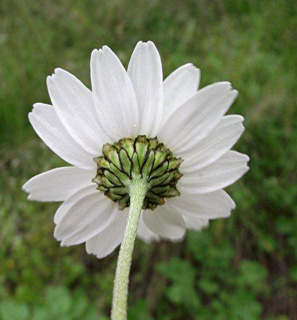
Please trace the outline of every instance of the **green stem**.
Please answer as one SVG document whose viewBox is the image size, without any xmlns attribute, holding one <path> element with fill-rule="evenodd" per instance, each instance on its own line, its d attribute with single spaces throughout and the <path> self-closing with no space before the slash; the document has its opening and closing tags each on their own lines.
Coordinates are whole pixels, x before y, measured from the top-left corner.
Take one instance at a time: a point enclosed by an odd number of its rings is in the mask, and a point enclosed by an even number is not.
<svg viewBox="0 0 297 320">
<path fill-rule="evenodd" d="M 141 214 L 143 203 L 147 189 L 147 182 L 140 179 L 132 182 L 129 192 L 130 196 L 130 210 L 127 222 L 124 238 L 122 243 L 120 249 L 117 265 L 113 295 L 111 318 L 113 320 L 127 320 L 127 306 L 128 294 L 129 276 L 131 265 L 135 239 L 136 237 L 139 220 Z"/>
</svg>

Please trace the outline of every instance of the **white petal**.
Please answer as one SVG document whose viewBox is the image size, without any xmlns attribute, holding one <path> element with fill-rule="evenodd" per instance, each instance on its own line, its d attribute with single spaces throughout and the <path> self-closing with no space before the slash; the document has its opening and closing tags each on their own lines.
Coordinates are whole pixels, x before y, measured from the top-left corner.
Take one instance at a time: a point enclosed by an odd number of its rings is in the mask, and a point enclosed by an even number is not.
<svg viewBox="0 0 297 320">
<path fill-rule="evenodd" d="M 211 193 L 203 194 L 191 194 L 186 191 L 180 186 L 181 197 L 177 197 L 167 200 L 168 207 L 174 211 L 187 217 L 192 218 L 209 219 L 222 218 L 230 216 L 231 210 L 235 208 L 235 203 L 227 193 L 223 190 L 219 190 Z"/>
<path fill-rule="evenodd" d="M 89 153 L 85 150 L 73 139 L 65 128 L 62 124 L 57 115 L 53 106 L 48 105 L 40 103 L 34 105 L 33 111 L 29 115 L 29 119 L 31 124 L 36 132 L 42 140 L 46 143 L 48 147 L 52 150 L 60 157 L 67 162 L 75 166 L 86 169 L 91 169 L 95 167 L 95 163 L 93 160 L 93 155 Z"/>
<path fill-rule="evenodd" d="M 97 235 L 91 239 L 86 242 L 86 250 L 89 254 L 93 254 L 97 256 L 97 258 L 103 258 L 113 252 L 118 245 L 122 242 L 124 235 L 129 210 L 125 210 L 123 211 L 118 211 L 116 217 L 112 223 L 105 229 Z"/>
<path fill-rule="evenodd" d="M 186 173 L 181 179 L 179 183 L 185 190 L 191 193 L 206 193 L 215 191 L 224 188 L 238 180 L 242 175 L 248 171 L 247 163 L 249 160 L 249 156 L 233 151 L 229 151 L 223 156 L 219 159 L 210 165 L 200 170 L 196 171 L 192 173 Z"/>
<path fill-rule="evenodd" d="M 156 208 L 155 210 L 145 210 L 143 214 L 143 220 L 147 227 L 153 232 L 163 238 L 168 239 L 174 241 L 180 241 L 184 236 L 186 228 L 184 221 L 181 215 L 175 212 L 165 204 Z"/>
<path fill-rule="evenodd" d="M 65 202 L 67 209 L 59 220 L 54 234 L 57 239 L 61 241 L 61 246 L 66 246 L 78 244 L 88 240 L 103 230 L 115 219 L 117 212 L 115 204 L 111 201 L 101 192 L 97 190 L 94 190 L 88 194 L 76 198 L 76 202 L 73 195 L 71 198 L 73 205 L 69 207 L 69 201 Z M 62 211 L 63 209 L 64 204 L 62 204 L 61 209 Z"/>
<path fill-rule="evenodd" d="M 185 222 L 187 228 L 199 231 L 209 226 L 209 220 L 207 219 L 198 218 L 183 216 L 183 218 Z"/>
<path fill-rule="evenodd" d="M 219 82 L 206 87 L 200 90 L 173 113 L 171 115 L 164 124 L 157 137 L 176 154 L 180 155 L 190 149 L 209 134 L 209 133 L 218 123 L 231 105 L 238 94 L 236 90 L 233 90 L 229 82 Z"/>
<path fill-rule="evenodd" d="M 41 201 L 63 201 L 70 197 L 74 193 L 83 188 L 92 184 L 92 180 L 96 174 L 96 170 L 85 170 L 75 167 L 60 167 L 37 175 L 32 178 L 23 186 L 23 190 L 29 193 L 28 199 L 32 200 Z"/>
<path fill-rule="evenodd" d="M 140 218 L 140 219 L 137 232 L 137 237 L 143 241 L 149 244 L 150 243 L 153 241 L 158 241 L 159 239 L 159 237 L 148 228 L 145 224 L 143 220 L 143 213 Z"/>
<path fill-rule="evenodd" d="M 140 133 L 154 138 L 157 134 L 162 121 L 163 107 L 163 77 L 161 60 L 157 49 L 153 43 L 150 41 L 146 43 L 138 42 L 129 62 L 128 73 L 134 87 L 139 108 L 141 124 L 140 127 Z"/>
<path fill-rule="evenodd" d="M 113 53 L 111 49 L 105 46 L 102 49 L 93 51 L 91 57 L 91 69 L 92 89 L 94 94 L 97 110 L 101 119 L 108 131 L 115 140 L 133 135 L 138 134 L 139 124 L 139 116 L 137 103 L 133 86 L 127 73 L 117 56 Z"/>
<path fill-rule="evenodd" d="M 200 70 L 193 65 L 189 63 L 178 68 L 166 78 L 163 85 L 164 95 L 164 121 L 180 106 L 184 103 L 190 98 L 197 92 L 200 80 Z"/>
<path fill-rule="evenodd" d="M 56 224 L 60 223 L 61 220 L 70 208 L 80 199 L 90 194 L 92 194 L 98 190 L 96 190 L 97 186 L 98 185 L 92 184 L 91 185 L 84 187 L 73 194 L 63 202 L 63 203 L 58 209 L 55 214 L 54 219 L 54 223 Z"/>
<path fill-rule="evenodd" d="M 79 81 L 76 77 L 61 69 L 56 69 L 53 76 L 47 78 L 47 84 L 49 93 L 51 100 L 62 123 L 73 138 L 85 149 L 94 155 L 98 155 L 101 151 L 102 145 L 107 142 L 108 137 L 105 134 L 98 120 L 97 114 L 95 110 L 93 99 L 92 92 Z"/>
<path fill-rule="evenodd" d="M 244 130 L 242 123 L 244 118 L 238 115 L 232 115 L 223 117 L 219 123 L 210 134 L 191 149 L 183 154 L 184 161 L 181 168 L 182 172 L 193 172 L 198 170 L 214 162 L 232 148 L 234 144 L 238 141 Z"/>
</svg>

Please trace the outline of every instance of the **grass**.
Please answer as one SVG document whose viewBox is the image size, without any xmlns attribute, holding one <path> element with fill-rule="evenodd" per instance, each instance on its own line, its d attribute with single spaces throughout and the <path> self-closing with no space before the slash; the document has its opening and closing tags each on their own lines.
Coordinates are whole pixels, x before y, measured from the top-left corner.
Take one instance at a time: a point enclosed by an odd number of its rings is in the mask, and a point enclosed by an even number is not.
<svg viewBox="0 0 297 320">
<path fill-rule="evenodd" d="M 61 164 L 60 160 L 39 142 L 29 125 L 27 115 L 36 101 L 49 102 L 44 78 L 59 66 L 73 73 L 89 86 L 89 57 L 92 49 L 106 44 L 112 47 L 126 65 L 137 40 L 153 40 L 160 50 L 166 75 L 183 63 L 192 62 L 202 70 L 202 86 L 221 80 L 229 80 L 241 94 L 230 112 L 245 115 L 246 133 L 236 149 L 251 155 L 250 171 L 244 179 L 228 190 L 236 201 L 238 207 L 230 219 L 211 222 L 210 228 L 200 233 L 190 232 L 182 244 L 163 243 L 149 246 L 137 241 L 132 276 L 129 319 L 242 319 L 250 320 L 259 319 L 280 320 L 296 318 L 297 289 L 297 203 L 296 164 L 297 160 L 296 49 L 297 5 L 295 1 L 286 0 L 262 1 L 177 1 L 91 1 L 65 0 L 57 2 L 39 1 L 3 0 L 0 4 L 0 191 L 1 246 L 0 251 L 0 319 L 96 319 L 98 312 L 101 320 L 108 316 L 117 252 L 102 261 L 86 255 L 83 246 L 62 249 L 53 238 L 53 214 L 58 205 L 28 202 L 20 189 L 22 184 L 33 175 Z"/>
</svg>

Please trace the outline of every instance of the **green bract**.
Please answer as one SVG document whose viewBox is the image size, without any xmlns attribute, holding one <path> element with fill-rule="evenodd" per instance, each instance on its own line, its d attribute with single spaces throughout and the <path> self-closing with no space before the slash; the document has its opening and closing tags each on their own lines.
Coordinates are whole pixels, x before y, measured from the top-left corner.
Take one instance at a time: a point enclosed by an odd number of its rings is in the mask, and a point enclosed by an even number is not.
<svg viewBox="0 0 297 320">
<path fill-rule="evenodd" d="M 181 195 L 175 186 L 182 175 L 178 169 L 183 160 L 173 156 L 172 152 L 155 138 L 150 139 L 145 136 L 138 136 L 136 139 L 124 138 L 113 144 L 105 144 L 102 150 L 103 156 L 94 159 L 97 165 L 97 174 L 93 181 L 98 184 L 98 189 L 104 192 L 105 195 L 115 202 L 119 202 L 119 206 L 121 210 L 130 205 L 130 197 L 129 192 L 131 184 L 134 180 L 144 179 L 148 186 L 143 206 L 143 209 L 155 209 L 157 205 L 161 205 L 165 203 L 164 198 L 177 196 Z"/>
</svg>

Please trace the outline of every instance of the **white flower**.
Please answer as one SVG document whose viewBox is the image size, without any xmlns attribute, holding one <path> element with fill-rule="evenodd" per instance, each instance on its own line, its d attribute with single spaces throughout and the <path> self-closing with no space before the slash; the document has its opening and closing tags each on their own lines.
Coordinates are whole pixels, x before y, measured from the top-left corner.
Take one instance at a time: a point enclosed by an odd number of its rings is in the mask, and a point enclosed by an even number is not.
<svg viewBox="0 0 297 320">
<path fill-rule="evenodd" d="M 175 241 L 181 240 L 187 228 L 198 230 L 207 225 L 209 220 L 228 217 L 235 205 L 230 196 L 222 189 L 238 180 L 248 169 L 248 156 L 230 150 L 244 131 L 243 117 L 236 115 L 224 116 L 237 96 L 237 91 L 233 90 L 229 82 L 218 82 L 199 90 L 200 71 L 191 64 L 187 64 L 177 69 L 163 81 L 162 67 L 159 54 L 153 42 L 139 42 L 133 53 L 126 71 L 117 56 L 106 46 L 99 50 L 93 50 L 91 57 L 91 70 L 92 92 L 75 77 L 62 69 L 56 69 L 55 74 L 47 79 L 48 90 L 53 105 L 37 103 L 29 115 L 30 122 L 41 139 L 60 157 L 73 166 L 57 168 L 35 176 L 24 185 L 24 190 L 29 193 L 28 199 L 40 201 L 63 201 L 55 215 L 55 237 L 61 241 L 61 245 L 69 246 L 86 242 L 86 250 L 101 259 L 113 251 L 122 241 L 129 209 L 120 210 L 118 203 L 112 201 L 97 189 L 97 185 L 93 180 L 97 173 L 97 166 L 94 159 L 102 156 L 102 147 L 107 143 L 113 144 L 123 138 L 136 138 L 139 134 L 152 138 L 157 137 L 176 157 L 180 157 L 184 160 L 179 169 L 182 175 L 176 186 L 181 196 L 165 199 L 165 204 L 157 206 L 154 210 L 146 209 L 142 213 L 138 229 L 138 237 L 147 242 L 163 238 Z"/>
</svg>

